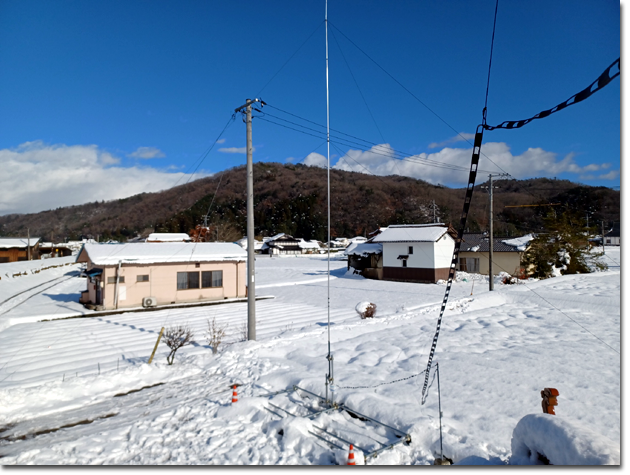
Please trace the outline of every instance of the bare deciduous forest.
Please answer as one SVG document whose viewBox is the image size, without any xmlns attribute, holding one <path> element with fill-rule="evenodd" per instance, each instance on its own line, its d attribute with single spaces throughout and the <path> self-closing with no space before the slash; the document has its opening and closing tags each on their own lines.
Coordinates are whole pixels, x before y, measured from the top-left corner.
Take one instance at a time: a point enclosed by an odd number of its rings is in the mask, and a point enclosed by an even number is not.
<svg viewBox="0 0 630 475">
<path fill-rule="evenodd" d="M 30 214 L 0 216 L 0 236 L 25 236 L 28 228 L 31 235 L 58 242 L 88 237 L 102 241 L 112 239 L 124 241 L 137 235 L 146 236 L 151 232 L 188 232 L 203 221 L 203 217 L 214 199 L 208 218 L 210 240 L 233 241 L 243 236 L 246 225 L 246 173 L 243 165 L 218 174 L 156 193 L 144 193 L 120 200 L 89 203 Z M 392 224 L 433 223 L 434 209 L 437 221 L 458 225 L 465 190 L 432 185 L 424 181 L 397 175 L 381 177 L 354 172 L 331 170 L 331 232 L 333 237 L 364 235 L 379 227 Z M 326 240 L 326 169 L 296 164 L 256 163 L 254 168 L 255 219 L 257 236 L 268 236 L 283 232 L 307 239 Z M 508 180 L 494 181 L 499 188 L 494 193 L 494 235 L 512 236 L 544 230 L 543 217 L 553 208 L 548 206 L 509 208 L 505 206 L 559 203 L 563 206 L 553 206 L 556 214 L 567 210 L 587 214 L 590 223 L 620 221 L 620 192 L 606 187 L 593 187 L 562 180 L 538 178 L 526 180 Z M 487 192 L 476 185 L 467 227 L 470 232 L 487 230 L 489 202 Z M 220 178 L 221 185 L 214 196 Z"/>
</svg>

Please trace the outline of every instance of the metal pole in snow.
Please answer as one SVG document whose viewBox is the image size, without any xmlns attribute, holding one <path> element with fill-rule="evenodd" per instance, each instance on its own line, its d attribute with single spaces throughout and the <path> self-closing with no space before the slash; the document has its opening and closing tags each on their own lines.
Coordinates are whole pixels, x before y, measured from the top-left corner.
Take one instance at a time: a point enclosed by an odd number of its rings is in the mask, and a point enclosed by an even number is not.
<svg viewBox="0 0 630 475">
<path fill-rule="evenodd" d="M 442 433 L 442 422 L 441 399 L 441 391 L 440 387 L 439 368 L 439 363 L 436 362 L 437 379 L 438 383 L 438 392 L 439 412 L 440 434 L 440 441 L 441 459 L 444 460 L 443 452 Z"/>
</svg>

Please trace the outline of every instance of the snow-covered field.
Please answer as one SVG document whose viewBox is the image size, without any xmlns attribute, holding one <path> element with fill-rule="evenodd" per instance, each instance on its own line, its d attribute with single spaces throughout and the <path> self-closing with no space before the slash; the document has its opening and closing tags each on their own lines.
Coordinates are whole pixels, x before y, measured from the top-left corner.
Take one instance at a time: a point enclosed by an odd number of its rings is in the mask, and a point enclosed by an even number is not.
<svg viewBox="0 0 630 475">
<path fill-rule="evenodd" d="M 3 464 L 345 464 L 348 446 L 337 449 L 311 434 L 325 427 L 368 452 L 398 440 L 392 432 L 338 411 L 309 418 L 273 415 L 271 403 L 297 415 L 306 412 L 305 406 L 318 408 L 317 398 L 300 391 L 270 397 L 266 395 L 295 385 L 322 396 L 327 369 L 327 265 L 325 256 L 282 258 L 257 257 L 257 293 L 277 297 L 257 302 L 257 342 L 242 341 L 247 308 L 244 303 L 61 320 L 51 319 L 90 312 L 77 303 L 85 284 L 73 263 L 14 277 L 24 263 L 0 264 L 0 457 Z M 434 361 L 439 362 L 444 455 L 462 464 L 505 464 L 511 460 L 513 432 L 518 423 L 523 440 L 537 437 L 534 428 L 550 417 L 564 436 L 553 447 L 565 455 L 577 447 L 597 447 L 594 463 L 620 463 L 620 248 L 606 248 L 609 271 L 514 285 L 497 284 L 490 294 L 486 277 L 461 274 L 451 293 Z M 334 356 L 335 400 L 411 435 L 411 441 L 383 452 L 369 464 L 431 464 L 440 451 L 437 377 L 433 368 L 425 405 L 421 396 L 425 367 L 445 286 L 375 281 L 346 273 L 346 261 L 331 261 L 330 301 L 331 347 Z M 166 364 L 167 346 L 161 345 L 151 366 L 147 363 L 161 326 L 188 323 L 195 331 L 194 344 L 178 351 L 173 367 Z M 210 319 L 228 327 L 226 342 L 214 356 L 203 335 Z M 560 392 L 556 415 L 541 419 L 540 390 L 554 386 Z M 376 303 L 376 318 L 361 320 L 354 307 L 363 301 Z M 39 265 L 67 264 L 72 258 L 42 260 Z M 231 405 L 232 384 L 238 384 L 238 403 Z M 527 454 L 518 453 L 511 462 L 527 460 Z M 534 413 L 527 424 L 518 421 Z"/>
</svg>

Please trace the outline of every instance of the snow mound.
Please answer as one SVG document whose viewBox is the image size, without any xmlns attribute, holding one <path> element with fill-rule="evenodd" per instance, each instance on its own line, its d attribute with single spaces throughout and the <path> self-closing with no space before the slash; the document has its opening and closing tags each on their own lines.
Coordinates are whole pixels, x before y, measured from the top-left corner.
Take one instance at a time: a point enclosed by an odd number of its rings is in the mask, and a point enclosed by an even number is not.
<svg viewBox="0 0 630 475">
<path fill-rule="evenodd" d="M 511 443 L 512 453 L 510 460 L 510 465 L 532 465 L 543 464 L 538 458 L 538 454 L 542 454 L 554 465 L 620 465 L 620 454 L 619 447 L 612 441 L 606 437 L 594 432 L 590 429 L 568 421 L 556 415 L 546 414 L 530 414 L 522 418 L 514 429 Z"/>
</svg>

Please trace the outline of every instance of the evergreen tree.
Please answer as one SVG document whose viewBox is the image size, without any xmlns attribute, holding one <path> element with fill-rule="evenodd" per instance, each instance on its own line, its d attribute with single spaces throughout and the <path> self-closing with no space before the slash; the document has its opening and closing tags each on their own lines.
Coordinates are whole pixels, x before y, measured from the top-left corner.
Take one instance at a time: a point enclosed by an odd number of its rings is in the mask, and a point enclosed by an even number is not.
<svg viewBox="0 0 630 475">
<path fill-rule="evenodd" d="M 589 239 L 592 229 L 588 229 L 585 224 L 585 220 L 579 214 L 569 211 L 558 213 L 554 210 L 548 213 L 544 219 L 544 226 L 548 232 L 537 236 L 533 239 L 523 257 L 523 263 L 528 271 L 530 276 L 543 279 L 554 276 L 554 269 L 558 269 L 561 275 L 587 273 L 592 272 L 586 260 L 591 259 L 594 266 L 605 269 L 605 265 L 598 261 L 597 256 L 593 257 L 588 253 L 589 247 Z"/>
</svg>

